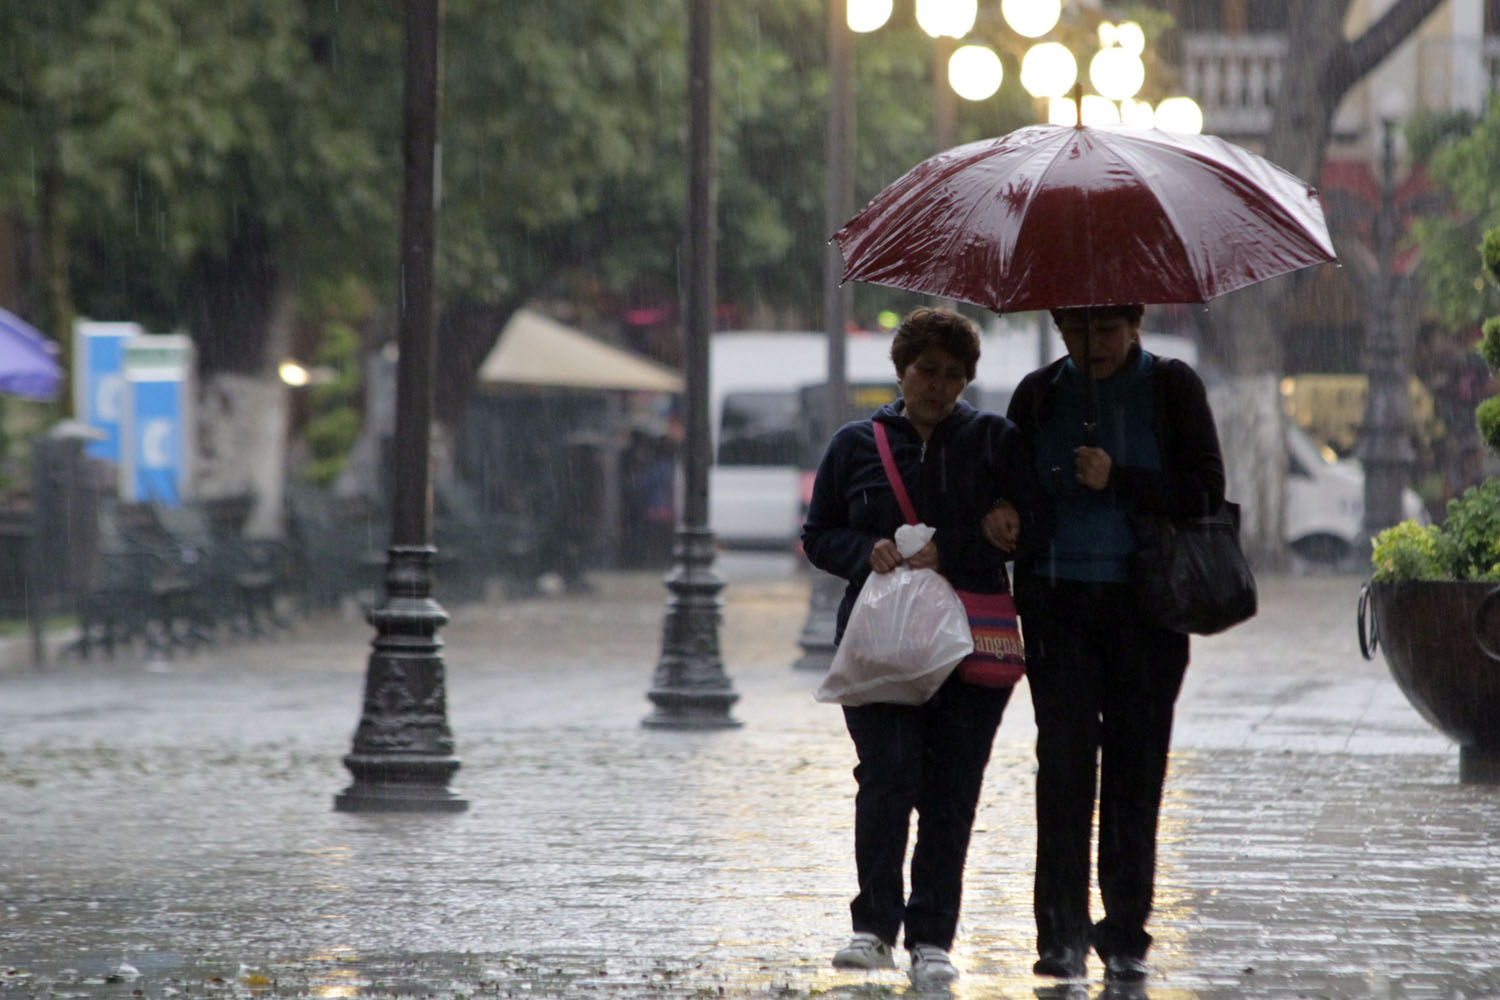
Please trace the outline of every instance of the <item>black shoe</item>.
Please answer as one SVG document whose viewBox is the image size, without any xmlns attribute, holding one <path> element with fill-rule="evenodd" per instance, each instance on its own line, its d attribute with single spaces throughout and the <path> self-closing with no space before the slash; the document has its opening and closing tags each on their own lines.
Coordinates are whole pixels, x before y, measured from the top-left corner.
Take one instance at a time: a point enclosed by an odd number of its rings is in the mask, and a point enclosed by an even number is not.
<svg viewBox="0 0 1500 1000">
<path fill-rule="evenodd" d="M 1143 958 L 1123 955 L 1110 955 L 1105 962 L 1105 981 L 1113 983 L 1128 983 L 1144 981 L 1149 971 Z"/>
<path fill-rule="evenodd" d="M 1033 967 L 1033 974 L 1043 976 L 1048 976 L 1065 979 L 1081 979 L 1086 977 L 1086 963 L 1085 954 L 1082 949 L 1056 947 L 1045 950 Z"/>
</svg>

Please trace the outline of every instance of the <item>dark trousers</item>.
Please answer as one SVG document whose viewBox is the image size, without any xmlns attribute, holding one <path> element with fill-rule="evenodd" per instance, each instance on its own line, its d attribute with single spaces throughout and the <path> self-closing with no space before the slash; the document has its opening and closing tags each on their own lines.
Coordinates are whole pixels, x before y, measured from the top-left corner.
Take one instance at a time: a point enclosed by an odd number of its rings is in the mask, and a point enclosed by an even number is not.
<svg viewBox="0 0 1500 1000">
<path fill-rule="evenodd" d="M 904 924 L 907 949 L 923 943 L 951 949 L 961 901 L 963 870 L 983 774 L 1011 688 L 986 688 L 964 683 L 954 673 L 928 702 L 919 706 L 876 704 L 844 708 L 846 723 L 857 750 L 856 782 L 855 851 L 860 893 L 850 902 L 853 930 L 873 933 L 892 946 Z M 905 899 L 903 872 L 911 812 L 918 812 L 917 835 L 911 863 L 911 895 Z"/>
<path fill-rule="evenodd" d="M 1188 661 L 1188 636 L 1146 626 L 1132 612 L 1131 588 L 1126 584 L 1031 580 L 1018 584 L 1031 694 L 1037 723 L 1037 851 L 1034 898 L 1039 953 L 1061 947 L 1086 949 L 1091 943 L 1100 954 L 1144 957 L 1152 939 L 1144 927 L 1152 908 L 1158 814 L 1166 772 L 1174 706 Z M 1102 921 L 1089 925 L 1090 844 L 1097 786 L 1099 817 L 1098 880 L 1105 913 Z"/>
</svg>

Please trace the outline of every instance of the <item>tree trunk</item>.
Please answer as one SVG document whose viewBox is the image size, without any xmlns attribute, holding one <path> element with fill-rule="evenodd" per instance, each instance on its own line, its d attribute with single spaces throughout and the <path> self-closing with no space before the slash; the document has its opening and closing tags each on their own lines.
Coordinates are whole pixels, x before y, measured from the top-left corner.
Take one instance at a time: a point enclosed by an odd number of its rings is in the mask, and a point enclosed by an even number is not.
<svg viewBox="0 0 1500 1000">
<path fill-rule="evenodd" d="M 75 316 L 68 273 L 69 257 L 63 208 L 66 185 L 58 150 L 54 147 L 46 153 L 47 161 L 42 168 L 38 194 L 39 235 L 44 303 L 43 320 L 44 328 L 59 345 L 59 363 L 66 376 L 54 404 L 60 417 L 73 416 L 73 400 L 69 379 L 72 371 L 72 330 Z"/>
<path fill-rule="evenodd" d="M 1288 0 L 1288 45 L 1266 148 L 1266 157 L 1308 182 L 1317 185 L 1325 159 L 1336 111 L 1348 92 L 1419 27 L 1442 0 L 1397 0 L 1357 38 L 1345 39 L 1344 24 L 1351 0 Z M 1283 372 L 1284 333 L 1275 304 L 1286 297 L 1296 276 L 1260 284 L 1226 298 L 1222 312 L 1227 339 L 1223 351 L 1231 371 L 1242 374 Z"/>
<path fill-rule="evenodd" d="M 245 528 L 246 534 L 253 537 L 281 537 L 284 533 L 284 503 L 289 402 L 287 388 L 276 375 L 276 364 L 289 353 L 296 298 L 292 282 L 280 277 L 275 283 L 267 313 L 263 370 L 253 374 L 224 371 L 205 373 L 200 397 L 198 438 L 200 443 L 199 492 L 206 498 L 248 494 L 254 499 Z"/>
</svg>

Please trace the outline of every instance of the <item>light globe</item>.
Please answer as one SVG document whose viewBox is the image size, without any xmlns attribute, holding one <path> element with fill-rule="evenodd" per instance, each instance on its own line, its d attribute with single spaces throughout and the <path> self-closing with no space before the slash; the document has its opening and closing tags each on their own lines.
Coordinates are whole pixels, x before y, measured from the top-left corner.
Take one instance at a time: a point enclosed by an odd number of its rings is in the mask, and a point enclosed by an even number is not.
<svg viewBox="0 0 1500 1000">
<path fill-rule="evenodd" d="M 1115 101 L 1120 101 L 1134 96 L 1144 83 L 1145 75 L 1144 65 L 1139 57 L 1122 48 L 1114 47 L 1100 50 L 1090 62 L 1089 78 L 1099 93 Z"/>
<path fill-rule="evenodd" d="M 1065 126 L 1073 126 L 1078 124 L 1078 116 L 1077 107 L 1072 98 L 1060 97 L 1051 97 L 1048 101 L 1048 108 L 1047 123 L 1052 125 Z"/>
<path fill-rule="evenodd" d="M 1120 101 L 1120 114 L 1122 123 L 1131 128 L 1150 129 L 1155 127 L 1155 112 L 1150 102 L 1131 98 Z"/>
<path fill-rule="evenodd" d="M 1157 105 L 1155 116 L 1155 127 L 1160 130 L 1187 134 L 1200 134 L 1204 125 L 1202 111 L 1194 100 L 1188 97 L 1178 96 L 1164 99 Z"/>
<path fill-rule="evenodd" d="M 1134 55 L 1139 56 L 1143 54 L 1145 47 L 1145 36 L 1142 28 L 1138 23 L 1131 21 L 1125 21 L 1116 26 L 1115 33 L 1116 44 Z"/>
<path fill-rule="evenodd" d="M 977 18 L 978 0 L 916 0 L 916 18 L 920 27 L 933 38 L 943 37 L 962 38 L 972 29 Z"/>
<path fill-rule="evenodd" d="M 1032 46 L 1023 57 L 1020 73 L 1020 79 L 1023 86 L 1033 97 L 1060 97 L 1070 90 L 1077 78 L 1077 63 L 1071 52 L 1062 44 L 1055 42 L 1047 42 Z"/>
<path fill-rule="evenodd" d="M 1003 17 L 1012 30 L 1025 37 L 1034 38 L 1044 35 L 1056 25 L 1060 17 L 1061 0 L 1002 0 L 1001 8 Z"/>
<path fill-rule="evenodd" d="M 1082 120 L 1084 125 L 1094 127 L 1120 124 L 1120 113 L 1118 105 L 1112 99 L 1096 94 L 1088 94 L 1083 96 L 1082 103 Z"/>
<path fill-rule="evenodd" d="M 884 25 L 892 14 L 894 0 L 847 0 L 846 20 L 851 31 L 862 33 L 875 31 Z"/>
<path fill-rule="evenodd" d="M 959 96 L 971 101 L 984 101 L 997 92 L 1003 82 L 1003 66 L 997 54 L 987 46 L 975 45 L 965 45 L 956 49 L 949 60 L 948 70 L 950 85 Z"/>
<path fill-rule="evenodd" d="M 293 360 L 285 360 L 278 366 L 278 374 L 280 378 L 286 385 L 296 387 L 306 386 L 310 380 L 310 374 L 305 367 Z"/>
</svg>

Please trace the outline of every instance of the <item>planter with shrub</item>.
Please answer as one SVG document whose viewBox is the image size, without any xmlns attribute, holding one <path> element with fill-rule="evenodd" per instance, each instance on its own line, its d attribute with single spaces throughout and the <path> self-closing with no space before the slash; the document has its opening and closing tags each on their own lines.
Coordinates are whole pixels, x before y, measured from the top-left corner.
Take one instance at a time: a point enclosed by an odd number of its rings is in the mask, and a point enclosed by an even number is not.
<svg viewBox="0 0 1500 1000">
<path fill-rule="evenodd" d="M 1394 679 L 1420 714 L 1460 746 L 1460 781 L 1500 784 L 1500 480 L 1492 476 L 1450 501 L 1442 524 L 1426 526 L 1407 520 L 1376 535 L 1372 547 L 1373 575 L 1360 594 L 1359 633 L 1361 649 L 1369 659 L 1381 648 Z M 1486 445 L 1500 452 L 1500 399 L 1500 395 L 1480 403 L 1475 420 Z M 1492 371 L 1500 372 L 1500 316 L 1485 321 L 1478 351 Z M 1500 281 L 1500 228 L 1486 234 L 1482 249 L 1486 271 Z"/>
</svg>

